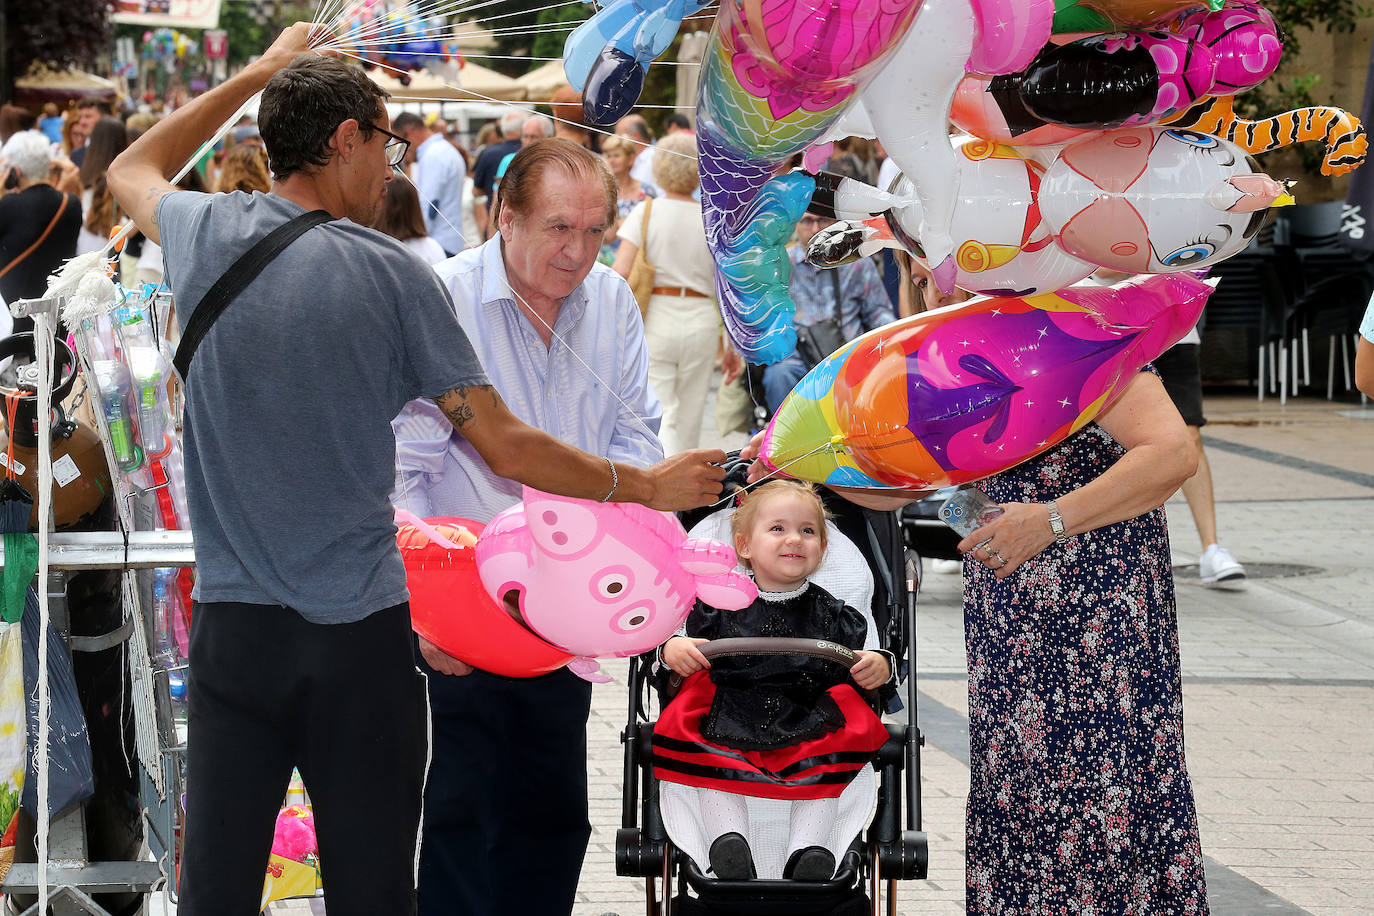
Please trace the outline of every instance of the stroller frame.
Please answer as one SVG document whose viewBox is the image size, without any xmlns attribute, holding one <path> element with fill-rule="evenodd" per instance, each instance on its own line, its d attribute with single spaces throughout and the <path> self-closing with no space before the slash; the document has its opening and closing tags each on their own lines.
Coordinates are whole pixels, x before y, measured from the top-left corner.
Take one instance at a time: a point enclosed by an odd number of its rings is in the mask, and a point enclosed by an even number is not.
<svg viewBox="0 0 1374 916">
<path fill-rule="evenodd" d="M 926 878 L 928 862 L 928 839 L 922 828 L 920 748 L 925 744 L 917 718 L 915 647 L 915 594 L 903 588 L 906 598 L 901 614 L 909 663 L 903 698 L 907 712 L 906 725 L 887 723 L 888 739 L 873 758 L 878 774 L 877 808 L 870 826 L 850 846 L 831 881 L 823 882 L 765 879 L 733 881 L 710 878 L 668 838 L 658 803 L 657 782 L 653 773 L 653 722 L 648 715 L 653 653 L 630 659 L 627 724 L 620 737 L 624 748 L 622 823 L 616 834 L 615 857 L 617 876 L 645 878 L 645 916 L 670 916 L 674 913 L 673 882 L 677 877 L 677 892 L 685 898 L 688 886 L 697 893 L 700 906 L 709 912 L 788 916 L 830 913 L 845 905 L 844 914 L 861 912 L 856 903 L 866 899 L 872 916 L 881 914 L 884 883 L 888 916 L 897 916 L 897 881 Z M 892 565 L 874 569 L 875 575 L 884 575 L 892 595 Z M 882 558 L 867 556 L 872 567 L 883 563 Z M 870 526 L 870 542 L 878 546 Z M 657 882 L 664 884 L 660 901 Z"/>
</svg>

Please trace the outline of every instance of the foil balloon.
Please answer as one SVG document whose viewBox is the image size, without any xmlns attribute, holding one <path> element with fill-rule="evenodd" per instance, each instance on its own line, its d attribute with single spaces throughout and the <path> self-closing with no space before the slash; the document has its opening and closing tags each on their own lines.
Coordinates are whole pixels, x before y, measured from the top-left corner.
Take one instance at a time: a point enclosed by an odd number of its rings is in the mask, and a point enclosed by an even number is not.
<svg viewBox="0 0 1374 916">
<path fill-rule="evenodd" d="M 676 632 L 698 597 L 718 608 L 732 611 L 749 605 L 758 594 L 751 580 L 735 570 L 736 556 L 730 545 L 712 539 L 690 539 L 675 516 L 630 503 L 606 503 L 555 496 L 525 487 L 522 502 L 495 516 L 479 537 L 475 548 L 478 572 L 487 594 L 498 603 L 513 599 L 521 620 L 535 634 L 560 650 L 580 657 L 625 657 L 651 650 Z"/>
<path fill-rule="evenodd" d="M 1189 131 L 1158 128 L 1137 128 L 1091 134 L 1064 147 L 1045 164 L 1014 148 L 972 139 L 958 142 L 960 202 L 953 226 L 958 286 L 987 295 L 1025 296 L 1059 289 L 1084 279 L 1100 266 L 1129 273 L 1168 273 L 1207 267 L 1241 251 L 1260 228 L 1267 208 L 1292 203 L 1284 185 L 1259 172 L 1243 151 L 1226 141 Z M 819 266 L 832 266 L 885 247 L 904 247 L 920 257 L 923 244 L 919 196 L 906 192 L 904 204 L 889 206 L 891 196 L 852 179 L 830 178 L 832 208 L 840 222 L 815 234 L 807 256 Z"/>
<path fill-rule="evenodd" d="M 551 672 L 572 663 L 574 656 L 553 646 L 527 629 L 484 591 L 478 574 L 475 547 L 484 525 L 462 518 L 441 517 L 422 520 L 411 517 L 398 525 L 397 541 L 406 570 L 413 630 L 446 653 L 484 671 L 510 677 L 533 677 Z"/>
<path fill-rule="evenodd" d="M 1028 298 L 984 298 L 903 319 L 855 339 L 815 367 L 784 401 L 763 436 L 761 460 L 788 476 L 834 485 L 925 489 L 974 481 L 1006 469 L 1048 449 L 1094 419 L 1117 397 L 1138 370 L 1186 334 L 1196 323 L 1212 286 L 1187 274 L 1140 278 L 1114 288 L 1079 287 Z"/>
<path fill-rule="evenodd" d="M 854 0 L 745 4 L 733 0 L 722 4 L 701 68 L 698 110 L 698 133 L 703 209 L 709 243 L 718 263 L 718 293 L 725 325 L 737 350 L 754 362 L 774 362 L 792 353 L 795 343 L 786 259 L 776 252 L 805 208 L 811 185 L 801 176 L 774 177 L 791 157 L 835 135 L 858 133 L 880 136 L 923 200 L 924 240 L 937 277 L 953 278 L 947 227 L 953 217 L 956 162 L 945 140 L 950 100 L 967 67 L 990 73 L 1024 68 L 1047 39 L 1054 5 L 1046 0 L 932 0 L 875 4 Z M 760 242 L 775 250 L 758 252 Z"/>
<path fill-rule="evenodd" d="M 601 9 L 573 31 L 564 44 L 564 68 L 570 84 L 582 94 L 585 118 L 592 124 L 611 124 L 630 112 L 642 90 L 644 77 L 651 61 L 667 49 L 680 27 L 683 19 L 709 5 L 703 0 L 611 0 L 600 4 Z"/>
<path fill-rule="evenodd" d="M 442 17 L 424 14 L 419 4 L 406 0 L 358 0 L 336 18 L 344 25 L 338 32 L 338 42 L 358 48 L 356 55 L 365 67 L 382 67 L 393 73 L 403 85 L 410 85 L 410 72 L 423 69 L 435 60 L 451 56 L 452 48 L 440 37 L 450 30 Z"/>
<path fill-rule="evenodd" d="M 1247 120 L 1236 115 L 1233 109 L 1233 98 L 1225 97 L 1201 104 L 1171 120 L 1170 126 L 1227 138 L 1248 153 L 1258 154 L 1300 142 L 1319 141 L 1326 147 L 1320 171 L 1323 175 L 1338 176 L 1352 171 L 1365 161 L 1368 151 L 1368 140 L 1365 129 L 1358 118 L 1341 109 L 1328 106 L 1298 109 L 1260 120 Z"/>
<path fill-rule="evenodd" d="M 1129 28 L 1137 28 L 1156 23 L 1172 15 L 1190 10 L 1213 11 L 1221 8 L 1223 0 L 1057 0 L 1053 28 L 1054 34 L 1075 34 L 1111 32 Z"/>
<path fill-rule="evenodd" d="M 1149 30 L 1129 30 L 1046 46 L 1025 70 L 988 79 L 970 75 L 961 81 L 951 113 L 951 122 L 980 138 L 1021 146 L 1067 142 L 1079 132 L 1059 128 L 1097 129 L 1154 124 L 1175 116 L 1209 96 L 1230 95 L 1253 87 L 1273 73 L 1283 54 L 1277 26 L 1269 13 L 1249 0 L 1232 0 L 1223 10 L 1193 9 Z"/>
</svg>

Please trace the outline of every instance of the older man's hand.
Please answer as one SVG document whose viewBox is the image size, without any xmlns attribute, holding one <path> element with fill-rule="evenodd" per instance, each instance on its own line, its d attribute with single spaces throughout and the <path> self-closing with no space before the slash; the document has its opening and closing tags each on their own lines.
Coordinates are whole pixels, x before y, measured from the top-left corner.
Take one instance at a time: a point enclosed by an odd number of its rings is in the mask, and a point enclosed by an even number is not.
<svg viewBox="0 0 1374 916">
<path fill-rule="evenodd" d="M 423 637 L 417 637 L 421 654 L 425 661 L 433 670 L 442 674 L 456 676 L 465 676 L 475 671 L 474 667 L 444 652 Z"/>
<path fill-rule="evenodd" d="M 678 453 L 647 469 L 652 487 L 652 497 L 645 503 L 652 508 L 667 511 L 681 511 L 709 505 L 721 499 L 725 470 L 723 466 L 727 456 L 724 451 L 717 449 L 695 449 Z"/>
</svg>

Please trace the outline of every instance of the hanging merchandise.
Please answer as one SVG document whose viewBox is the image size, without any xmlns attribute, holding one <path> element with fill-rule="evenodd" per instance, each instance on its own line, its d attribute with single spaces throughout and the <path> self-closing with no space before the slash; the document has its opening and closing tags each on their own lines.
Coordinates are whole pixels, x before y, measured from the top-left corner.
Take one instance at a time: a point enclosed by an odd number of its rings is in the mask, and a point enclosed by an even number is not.
<svg viewBox="0 0 1374 916">
<path fill-rule="evenodd" d="M 116 285 L 116 293 L 110 307 L 70 322 L 94 402 L 97 424 L 104 434 L 122 511 L 136 493 L 150 492 L 155 510 L 155 527 L 161 530 L 189 530 L 183 460 L 170 384 L 175 374 L 161 333 L 171 309 L 170 293 L 150 283 L 134 294 Z M 154 584 L 154 611 L 158 625 L 153 658 L 172 671 L 186 655 L 194 573 L 188 568 L 158 571 Z M 120 513 L 127 527 L 132 521 L 126 510 Z"/>
</svg>

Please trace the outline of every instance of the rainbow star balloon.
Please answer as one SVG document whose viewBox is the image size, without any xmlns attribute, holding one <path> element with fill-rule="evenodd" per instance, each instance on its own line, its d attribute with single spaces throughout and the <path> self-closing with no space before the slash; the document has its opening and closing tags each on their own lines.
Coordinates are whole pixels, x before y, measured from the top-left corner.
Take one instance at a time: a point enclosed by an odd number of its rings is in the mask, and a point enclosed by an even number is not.
<svg viewBox="0 0 1374 916">
<path fill-rule="evenodd" d="M 833 485 L 925 489 L 975 481 L 1011 467 L 1052 447 L 1097 417 L 1145 364 L 1183 337 L 1197 322 L 1212 286 L 1187 274 L 1153 275 L 1114 287 L 1076 287 L 1025 298 L 982 298 L 898 321 L 855 339 L 815 367 L 784 401 L 764 434 L 760 455 L 766 465 L 789 476 Z"/>
</svg>

